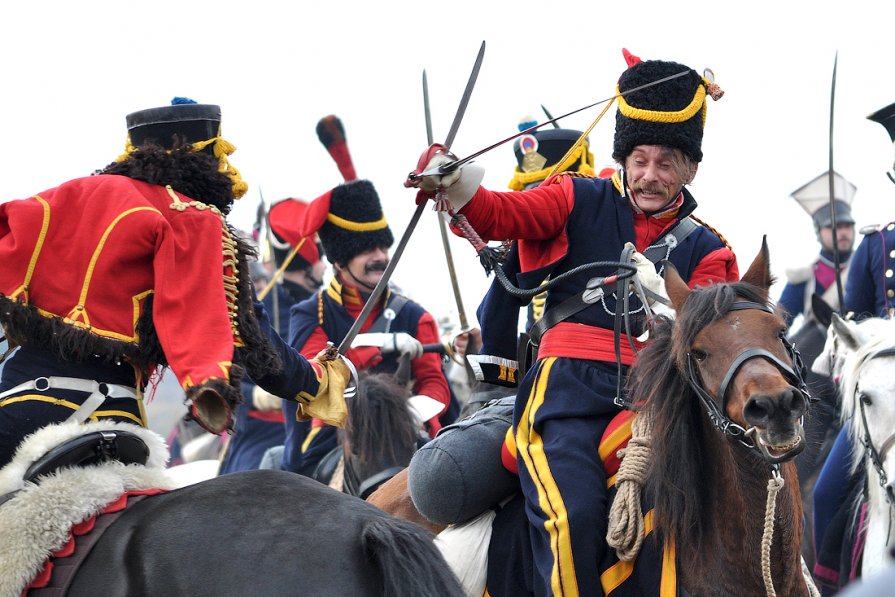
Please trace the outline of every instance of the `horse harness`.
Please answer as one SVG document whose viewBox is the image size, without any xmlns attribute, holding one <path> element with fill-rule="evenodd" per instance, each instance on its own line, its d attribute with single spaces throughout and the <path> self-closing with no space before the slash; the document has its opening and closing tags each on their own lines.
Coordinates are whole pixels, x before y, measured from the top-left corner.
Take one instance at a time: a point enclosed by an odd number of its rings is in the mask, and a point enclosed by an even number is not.
<svg viewBox="0 0 895 597">
<path fill-rule="evenodd" d="M 762 358 L 767 360 L 781 371 L 785 378 L 798 389 L 807 407 L 816 400 L 811 396 L 805 381 L 805 367 L 797 348 L 781 335 L 781 341 L 792 363 L 792 367 L 764 348 L 754 348 L 743 351 L 733 360 L 721 382 L 717 394 L 714 398 L 703 386 L 698 374 L 698 370 L 691 352 L 687 353 L 688 382 L 701 401 L 713 425 L 723 433 L 736 439 L 747 448 L 754 449 L 764 458 L 772 462 L 776 460 L 760 442 L 744 439 L 752 435 L 754 428 L 746 429 L 734 422 L 725 414 L 728 400 L 727 395 L 730 384 L 741 367 L 748 361 L 755 358 Z M 756 309 L 773 314 L 773 309 L 767 305 L 751 301 L 735 301 L 729 311 Z"/>
<path fill-rule="evenodd" d="M 888 478 L 883 466 L 886 456 L 895 443 L 895 433 L 890 434 L 882 443 L 880 449 L 876 448 L 871 437 L 867 421 L 865 406 L 865 397 L 857 385 L 855 395 L 857 399 L 864 428 L 864 433 L 861 442 L 865 450 L 866 455 L 877 473 L 879 485 L 883 490 L 890 507 L 895 506 L 895 492 L 888 484 Z M 889 348 L 868 354 L 862 359 L 860 366 L 873 358 L 895 357 L 895 348 Z"/>
</svg>

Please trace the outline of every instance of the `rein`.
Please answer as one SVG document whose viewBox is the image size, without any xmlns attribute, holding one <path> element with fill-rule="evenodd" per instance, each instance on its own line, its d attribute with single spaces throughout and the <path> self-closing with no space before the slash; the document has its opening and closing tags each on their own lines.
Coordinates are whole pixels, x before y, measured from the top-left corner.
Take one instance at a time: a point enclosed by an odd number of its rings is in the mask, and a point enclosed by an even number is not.
<svg viewBox="0 0 895 597">
<path fill-rule="evenodd" d="M 755 348 L 747 350 L 739 354 L 730 365 L 720 385 L 715 398 L 703 387 L 691 351 L 687 355 L 687 364 L 688 382 L 701 401 L 712 424 L 724 434 L 736 439 L 747 448 L 756 450 L 762 458 L 776 464 L 784 457 L 773 457 L 762 444 L 751 439 L 756 428 L 746 429 L 733 421 L 726 415 L 727 395 L 730 385 L 740 368 L 748 361 L 754 358 L 764 358 L 777 367 L 788 381 L 797 387 L 807 405 L 816 400 L 811 397 L 804 376 L 804 365 L 797 349 L 784 336 L 780 338 L 792 363 L 792 367 L 765 349 Z M 751 301 L 735 301 L 729 311 L 747 310 L 754 309 L 774 314 L 773 309 L 767 305 Z"/>
<path fill-rule="evenodd" d="M 860 440 L 865 451 L 865 456 L 870 462 L 877 474 L 878 483 L 889 506 L 889 516 L 886 543 L 888 543 L 892 530 L 893 508 L 895 508 L 895 493 L 888 485 L 888 477 L 883 466 L 888 453 L 895 443 L 895 433 L 890 434 L 882 443 L 881 448 L 877 450 L 870 435 L 866 413 L 864 395 L 856 384 L 855 395 L 858 402 L 864 430 L 863 436 Z M 875 358 L 895 357 L 895 348 L 888 348 L 867 355 L 862 361 L 859 366 Z"/>
</svg>

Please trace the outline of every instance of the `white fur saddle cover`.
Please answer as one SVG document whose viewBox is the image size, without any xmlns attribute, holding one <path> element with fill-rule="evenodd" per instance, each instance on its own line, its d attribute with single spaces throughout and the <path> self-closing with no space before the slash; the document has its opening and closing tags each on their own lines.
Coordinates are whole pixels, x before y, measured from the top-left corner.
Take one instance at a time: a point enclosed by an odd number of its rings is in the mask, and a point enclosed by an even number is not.
<svg viewBox="0 0 895 597">
<path fill-rule="evenodd" d="M 97 514 L 127 491 L 157 488 L 172 489 L 176 486 L 164 468 L 169 455 L 163 438 L 151 431 L 131 424 L 108 422 L 92 422 L 85 424 L 68 422 L 46 427 L 27 437 L 19 447 L 13 460 L 0 471 L 0 495 L 21 489 L 17 495 L 0 506 L 0 597 L 18 597 L 41 570 L 50 554 L 63 547 L 68 540 L 71 526 Z M 127 430 L 139 436 L 149 448 L 149 457 L 146 465 L 125 465 L 118 462 L 62 470 L 42 478 L 39 485 L 24 482 L 23 476 L 28 467 L 52 448 L 81 435 L 103 430 Z"/>
</svg>

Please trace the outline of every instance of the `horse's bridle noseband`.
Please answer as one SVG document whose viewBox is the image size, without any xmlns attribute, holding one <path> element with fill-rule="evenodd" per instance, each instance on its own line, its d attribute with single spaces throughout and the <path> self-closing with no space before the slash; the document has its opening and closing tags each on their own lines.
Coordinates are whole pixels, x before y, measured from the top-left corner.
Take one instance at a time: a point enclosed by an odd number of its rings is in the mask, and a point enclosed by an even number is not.
<svg viewBox="0 0 895 597">
<path fill-rule="evenodd" d="M 700 399 L 713 425 L 725 434 L 736 438 L 746 447 L 758 450 L 764 459 L 776 460 L 759 442 L 746 440 L 753 432 L 732 421 L 726 414 L 727 398 L 729 387 L 739 369 L 748 361 L 754 358 L 764 358 L 777 367 L 788 381 L 798 389 L 806 403 L 806 408 L 817 399 L 811 397 L 804 379 L 805 368 L 798 350 L 784 337 L 780 338 L 792 363 L 792 367 L 770 352 L 761 348 L 753 348 L 742 352 L 732 362 L 719 387 L 717 395 L 713 398 L 703 386 L 700 379 L 691 352 L 687 353 L 688 382 Z M 754 309 L 774 314 L 774 310 L 770 306 L 752 301 L 735 301 L 727 312 Z"/>
</svg>

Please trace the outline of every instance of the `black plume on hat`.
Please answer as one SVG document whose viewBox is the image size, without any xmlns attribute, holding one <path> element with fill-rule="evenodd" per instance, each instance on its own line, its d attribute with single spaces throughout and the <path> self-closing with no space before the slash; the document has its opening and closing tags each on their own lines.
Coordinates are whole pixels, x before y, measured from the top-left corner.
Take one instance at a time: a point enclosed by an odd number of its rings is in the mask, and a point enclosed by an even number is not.
<svg viewBox="0 0 895 597">
<path fill-rule="evenodd" d="M 892 141 L 895 142 L 895 102 L 875 112 L 867 117 L 868 119 L 879 123 L 885 127 Z"/>
<path fill-rule="evenodd" d="M 318 231 L 326 256 L 332 263 L 345 264 L 358 254 L 379 247 L 390 247 L 394 242 L 394 237 L 385 219 L 379 197 L 372 183 L 368 180 L 356 180 L 338 186 L 331 190 L 329 210 L 326 221 Z"/>
<path fill-rule="evenodd" d="M 652 60 L 633 64 L 621 76 L 618 83 L 619 92 L 625 95 L 619 99 L 619 108 L 616 114 L 616 128 L 612 158 L 621 164 L 636 145 L 662 145 L 679 149 L 696 162 L 700 162 L 703 156 L 701 149 L 705 112 L 705 95 L 698 106 L 694 106 L 700 87 L 704 86 L 703 78 L 694 70 L 675 62 Z M 684 75 L 626 95 L 626 91 L 687 71 Z M 693 114 L 680 112 L 689 106 L 697 108 Z"/>
</svg>

